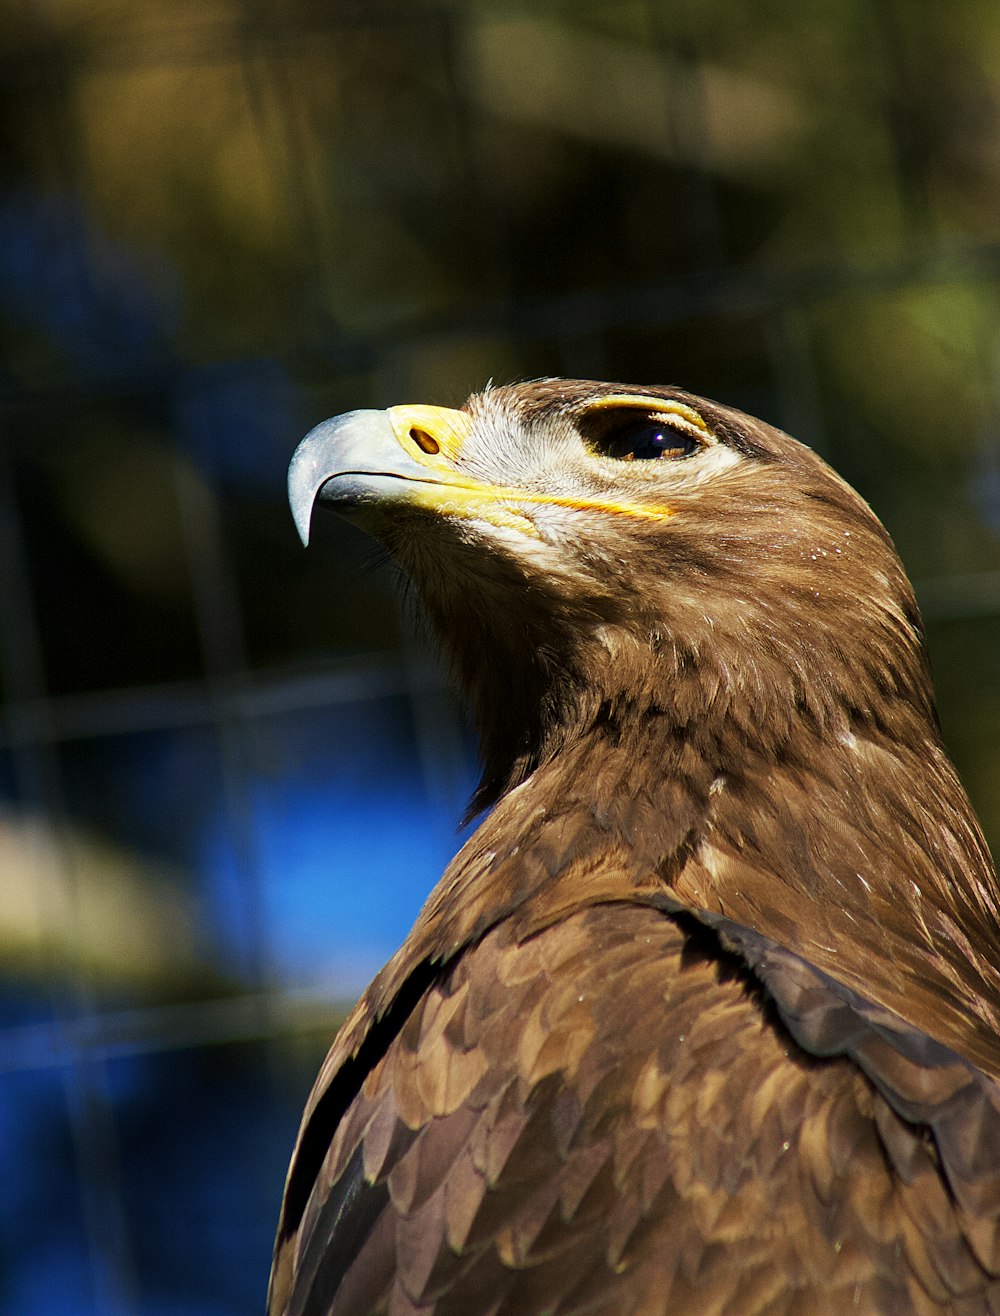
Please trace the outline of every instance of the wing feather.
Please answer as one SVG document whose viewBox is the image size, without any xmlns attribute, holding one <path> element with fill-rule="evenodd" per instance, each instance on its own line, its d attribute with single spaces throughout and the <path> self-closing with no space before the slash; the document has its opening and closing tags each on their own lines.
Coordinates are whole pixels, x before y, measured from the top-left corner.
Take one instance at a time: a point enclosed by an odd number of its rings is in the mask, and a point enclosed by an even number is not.
<svg viewBox="0 0 1000 1316">
<path fill-rule="evenodd" d="M 332 1143 L 294 1245 L 298 1259 L 289 1312 L 519 1316 L 536 1312 L 663 1316 L 680 1312 L 911 1311 L 987 1313 L 1000 1299 L 993 1158 L 1000 1136 L 996 1087 L 964 1060 L 757 934 L 709 914 L 710 928 L 683 916 L 623 902 L 586 909 L 524 940 L 512 924 L 500 924 L 437 976 L 370 1073 Z"/>
</svg>

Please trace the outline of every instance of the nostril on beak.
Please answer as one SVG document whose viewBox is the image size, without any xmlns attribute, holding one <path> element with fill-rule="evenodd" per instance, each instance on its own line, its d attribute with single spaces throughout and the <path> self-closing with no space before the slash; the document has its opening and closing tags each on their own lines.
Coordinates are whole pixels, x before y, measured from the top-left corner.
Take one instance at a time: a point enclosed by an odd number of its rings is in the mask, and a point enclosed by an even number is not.
<svg viewBox="0 0 1000 1316">
<path fill-rule="evenodd" d="M 421 450 L 430 455 L 434 455 L 440 452 L 440 446 L 437 440 L 430 434 L 426 431 L 415 426 L 410 429 L 409 433 L 411 438 Z"/>
</svg>

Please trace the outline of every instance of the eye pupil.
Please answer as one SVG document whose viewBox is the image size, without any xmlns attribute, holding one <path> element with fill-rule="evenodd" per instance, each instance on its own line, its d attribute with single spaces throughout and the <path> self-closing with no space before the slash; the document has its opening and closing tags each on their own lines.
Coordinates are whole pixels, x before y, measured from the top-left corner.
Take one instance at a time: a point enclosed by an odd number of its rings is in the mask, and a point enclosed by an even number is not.
<svg viewBox="0 0 1000 1316">
<path fill-rule="evenodd" d="M 661 422 L 641 421 L 628 424 L 608 434 L 600 446 L 606 455 L 615 459 L 629 461 L 687 457 L 699 448 L 697 440 Z"/>
</svg>

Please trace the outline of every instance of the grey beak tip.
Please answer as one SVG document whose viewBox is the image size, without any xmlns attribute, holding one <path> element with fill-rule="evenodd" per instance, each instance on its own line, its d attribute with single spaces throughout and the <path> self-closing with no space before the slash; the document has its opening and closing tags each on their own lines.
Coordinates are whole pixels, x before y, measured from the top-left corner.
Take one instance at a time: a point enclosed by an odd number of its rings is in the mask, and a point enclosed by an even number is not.
<svg viewBox="0 0 1000 1316">
<path fill-rule="evenodd" d="M 327 482 L 345 476 L 357 476 L 363 480 L 371 475 L 398 473 L 402 476 L 425 475 L 425 471 L 401 451 L 385 411 L 358 410 L 323 421 L 305 436 L 293 454 L 288 470 L 288 497 L 293 519 L 303 544 L 308 546 L 314 506 Z M 335 500 L 339 510 L 348 505 L 349 500 L 343 497 Z M 340 480 L 339 489 L 346 493 L 347 481 Z"/>
<path fill-rule="evenodd" d="M 304 547 L 308 547 L 310 538 L 312 505 L 311 499 L 301 498 L 297 502 L 290 498 L 293 519 L 299 537 Z"/>
<path fill-rule="evenodd" d="M 297 533 L 304 547 L 308 547 L 310 539 L 311 523 L 311 507 L 301 506 L 297 508 L 293 505 L 292 512 Z"/>
<path fill-rule="evenodd" d="M 319 484 L 324 480 L 319 471 L 319 445 L 314 437 L 314 430 L 300 443 L 291 460 L 288 472 L 288 495 L 290 507 L 297 531 L 304 546 L 309 544 L 313 508 Z"/>
</svg>

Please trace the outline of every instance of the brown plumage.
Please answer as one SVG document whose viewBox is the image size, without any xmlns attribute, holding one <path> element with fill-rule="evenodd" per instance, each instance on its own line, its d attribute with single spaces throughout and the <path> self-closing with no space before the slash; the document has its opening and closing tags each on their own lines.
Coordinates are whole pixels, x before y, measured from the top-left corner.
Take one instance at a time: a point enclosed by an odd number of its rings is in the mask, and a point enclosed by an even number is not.
<svg viewBox="0 0 1000 1316">
<path fill-rule="evenodd" d="M 301 444 L 289 478 L 294 512 L 305 531 L 315 497 L 362 520 L 410 574 L 477 716 L 484 768 L 475 808 L 492 810 L 447 870 L 403 946 L 368 988 L 332 1048 L 307 1106 L 279 1224 L 270 1301 L 271 1316 L 518 1316 L 833 1313 L 1000 1313 L 1000 937 L 995 873 L 968 802 L 940 743 L 916 604 L 888 536 L 862 500 L 810 451 L 764 423 L 677 390 L 552 380 L 485 391 L 459 412 L 416 407 L 357 413 L 320 427 Z"/>
</svg>

